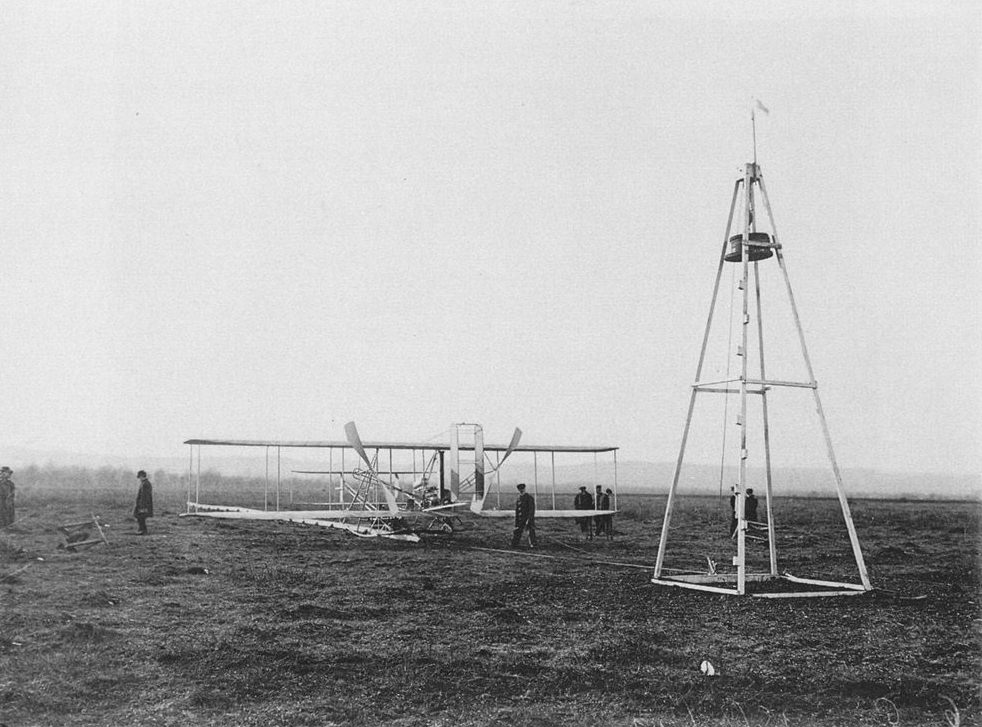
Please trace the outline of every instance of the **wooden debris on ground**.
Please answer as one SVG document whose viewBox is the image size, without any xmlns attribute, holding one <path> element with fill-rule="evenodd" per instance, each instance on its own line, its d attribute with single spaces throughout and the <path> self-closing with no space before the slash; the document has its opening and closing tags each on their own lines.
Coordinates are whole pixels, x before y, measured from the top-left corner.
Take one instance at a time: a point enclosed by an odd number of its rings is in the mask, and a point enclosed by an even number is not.
<svg viewBox="0 0 982 727">
<path fill-rule="evenodd" d="M 66 541 L 57 547 L 74 553 L 78 548 L 102 543 L 108 546 L 109 542 L 105 535 L 103 528 L 107 526 L 100 522 L 98 516 L 92 514 L 90 520 L 60 525 L 58 530 L 62 532 Z M 92 532 L 93 526 L 98 533 L 98 537 L 94 537 Z"/>
</svg>

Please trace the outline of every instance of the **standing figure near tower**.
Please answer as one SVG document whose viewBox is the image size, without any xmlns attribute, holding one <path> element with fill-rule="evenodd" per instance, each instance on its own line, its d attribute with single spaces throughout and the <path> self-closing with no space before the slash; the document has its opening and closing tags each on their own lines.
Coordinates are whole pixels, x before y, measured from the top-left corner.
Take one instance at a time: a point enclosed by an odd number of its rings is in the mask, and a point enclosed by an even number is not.
<svg viewBox="0 0 982 727">
<path fill-rule="evenodd" d="M 753 493 L 753 489 L 748 487 L 747 491 L 745 505 L 745 519 L 750 522 L 757 522 L 758 499 Z"/>
<path fill-rule="evenodd" d="M 537 544 L 535 530 L 535 501 L 532 495 L 528 494 L 524 482 L 516 485 L 519 492 L 515 508 L 515 527 L 511 543 L 512 547 L 518 547 L 523 532 L 527 527 L 530 548 L 534 548 Z"/>
<path fill-rule="evenodd" d="M 729 529 L 729 534 L 732 538 L 737 526 L 736 509 L 736 501 L 735 486 L 731 486 L 731 493 L 729 499 L 731 514 Z"/>
</svg>

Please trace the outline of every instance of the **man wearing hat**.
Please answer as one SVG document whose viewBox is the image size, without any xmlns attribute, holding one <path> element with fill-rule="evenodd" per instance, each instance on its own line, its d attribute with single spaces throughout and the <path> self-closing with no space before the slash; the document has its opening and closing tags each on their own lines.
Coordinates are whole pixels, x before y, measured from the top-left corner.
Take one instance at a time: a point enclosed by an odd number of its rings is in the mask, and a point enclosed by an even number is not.
<svg viewBox="0 0 982 727">
<path fill-rule="evenodd" d="M 537 544 L 536 540 L 534 516 L 535 512 L 535 502 L 533 496 L 527 493 L 525 483 L 519 483 L 517 487 L 519 494 L 516 501 L 515 514 L 515 528 L 512 540 L 511 547 L 518 547 L 523 532 L 527 527 L 530 548 L 535 548 Z"/>
<path fill-rule="evenodd" d="M 148 479 L 145 471 L 141 470 L 136 474 L 140 482 L 134 511 L 134 515 L 138 524 L 138 535 L 147 535 L 146 519 L 153 516 L 153 509 L 152 486 Z"/>
<path fill-rule="evenodd" d="M 745 507 L 745 520 L 752 522 L 757 522 L 757 518 L 758 500 L 752 488 L 747 488 L 746 492 Z"/>
<path fill-rule="evenodd" d="M 592 510 L 594 506 L 593 498 L 588 491 L 586 486 L 580 486 L 579 491 L 574 500 L 574 509 L 579 510 Z M 588 517 L 576 518 L 576 522 L 579 524 L 581 531 L 585 536 L 587 540 L 593 539 L 593 530 L 591 526 L 591 519 Z"/>
<path fill-rule="evenodd" d="M 602 516 L 596 516 L 593 518 L 594 528 L 594 535 L 599 536 L 603 531 L 603 520 Z M 595 487 L 595 491 L 594 502 L 598 510 L 603 496 L 602 486 L 598 484 Z"/>
<path fill-rule="evenodd" d="M 613 515 L 608 514 L 600 516 L 601 521 L 602 531 L 608 540 L 613 540 Z M 613 492 L 611 488 L 607 488 L 604 493 L 601 499 L 597 504 L 597 509 L 602 510 L 611 510 Z"/>
<path fill-rule="evenodd" d="M 12 471 L 7 465 L 0 468 L 0 527 L 4 527 L 13 523 L 15 519 L 15 504 L 14 500 L 15 486 L 11 479 Z"/>
</svg>

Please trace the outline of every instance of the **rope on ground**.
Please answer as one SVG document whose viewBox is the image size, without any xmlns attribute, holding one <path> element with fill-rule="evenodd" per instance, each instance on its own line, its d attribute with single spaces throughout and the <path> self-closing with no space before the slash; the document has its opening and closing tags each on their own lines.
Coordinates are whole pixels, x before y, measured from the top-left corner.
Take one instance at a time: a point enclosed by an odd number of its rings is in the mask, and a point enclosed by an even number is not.
<svg viewBox="0 0 982 727">
<path fill-rule="evenodd" d="M 21 523 L 26 520 L 33 516 L 31 512 L 18 518 L 12 522 L 5 525 L 0 525 L 0 530 L 8 528 Z"/>
<path fill-rule="evenodd" d="M 565 542 L 560 540 L 556 540 L 556 542 L 562 546 L 579 553 L 587 554 L 587 551 L 580 548 L 577 548 Z"/>
<path fill-rule="evenodd" d="M 26 570 L 31 564 L 29 563 L 23 566 L 0 577 L 0 582 L 6 581 L 12 578 L 18 574 Z"/>
<path fill-rule="evenodd" d="M 489 548 L 477 546 L 462 546 L 467 549 L 485 552 L 501 553 L 512 555 L 520 555 L 569 562 L 575 562 L 580 563 L 585 561 L 578 559 L 547 554 L 534 551 L 496 548 Z M 590 558 L 586 562 L 616 567 L 620 567 L 650 570 L 654 567 L 649 564 L 626 563 L 604 559 Z"/>
</svg>

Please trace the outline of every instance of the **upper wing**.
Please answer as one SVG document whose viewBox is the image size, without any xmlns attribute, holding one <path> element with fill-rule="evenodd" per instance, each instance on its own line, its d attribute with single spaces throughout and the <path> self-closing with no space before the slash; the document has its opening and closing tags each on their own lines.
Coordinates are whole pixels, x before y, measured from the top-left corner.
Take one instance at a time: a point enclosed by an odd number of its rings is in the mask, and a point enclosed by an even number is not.
<svg viewBox="0 0 982 727">
<path fill-rule="evenodd" d="M 351 442 L 344 440 L 261 440 L 209 439 L 195 438 L 183 442 L 189 445 L 214 446 L 265 447 L 339 449 L 352 449 Z M 484 451 L 501 452 L 512 451 L 516 452 L 565 453 L 604 453 L 617 451 L 618 447 L 603 445 L 577 446 L 561 445 L 537 445 L 523 444 L 515 446 L 510 442 L 506 444 L 484 444 Z M 364 449 L 450 451 L 450 443 L 427 441 L 371 441 L 365 440 L 361 442 Z M 458 450 L 469 451 L 473 450 L 473 444 L 460 443 Z"/>
</svg>

